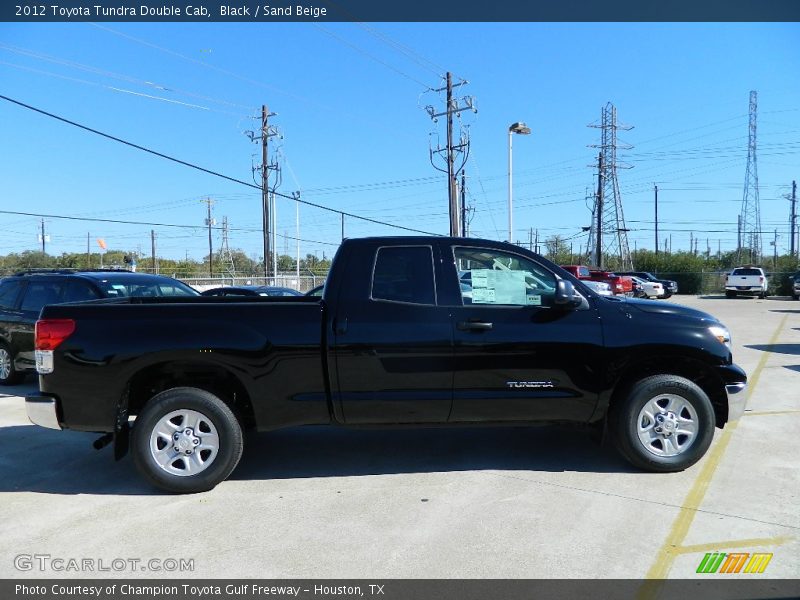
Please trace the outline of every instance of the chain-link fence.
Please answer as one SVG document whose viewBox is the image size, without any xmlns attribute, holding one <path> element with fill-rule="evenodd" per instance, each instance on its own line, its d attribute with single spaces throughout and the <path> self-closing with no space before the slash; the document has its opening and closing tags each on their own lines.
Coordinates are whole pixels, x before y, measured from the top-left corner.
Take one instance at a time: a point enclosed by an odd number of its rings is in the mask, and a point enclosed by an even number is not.
<svg viewBox="0 0 800 600">
<path fill-rule="evenodd" d="M 724 294 L 726 276 L 731 272 L 727 271 L 702 272 L 678 272 L 674 273 L 660 272 L 655 275 L 662 279 L 675 280 L 678 284 L 680 294 Z M 791 295 L 792 277 L 795 272 L 767 272 L 769 284 L 768 293 L 772 295 Z"/>
</svg>

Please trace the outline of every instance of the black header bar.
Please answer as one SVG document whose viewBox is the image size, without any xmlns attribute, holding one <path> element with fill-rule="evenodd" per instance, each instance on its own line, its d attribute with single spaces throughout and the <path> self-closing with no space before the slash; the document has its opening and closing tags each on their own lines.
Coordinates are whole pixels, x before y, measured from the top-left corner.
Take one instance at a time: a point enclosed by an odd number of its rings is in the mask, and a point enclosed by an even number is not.
<svg viewBox="0 0 800 600">
<path fill-rule="evenodd" d="M 27 0 L 13 0 L 0 3 L 0 21 L 12 22 L 260 22 L 485 22 L 775 22 L 800 21 L 800 1 L 796 0 L 290 0 L 229 0 L 43 0 L 39 2 Z"/>
</svg>

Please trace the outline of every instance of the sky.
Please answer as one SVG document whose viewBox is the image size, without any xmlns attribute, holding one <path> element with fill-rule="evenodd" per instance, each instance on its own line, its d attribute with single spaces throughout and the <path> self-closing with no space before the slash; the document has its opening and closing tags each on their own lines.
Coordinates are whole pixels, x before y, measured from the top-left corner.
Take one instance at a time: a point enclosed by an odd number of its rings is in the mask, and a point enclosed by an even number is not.
<svg viewBox="0 0 800 600">
<path fill-rule="evenodd" d="M 659 239 L 672 238 L 672 250 L 688 249 L 691 236 L 700 238 L 699 251 L 735 249 L 747 162 L 749 93 L 758 91 L 757 174 L 765 254 L 777 228 L 778 253 L 787 252 L 791 182 L 800 178 L 800 29 L 799 23 L 509 23 L 0 23 L 0 94 L 96 130 L 252 184 L 261 149 L 245 133 L 258 129 L 262 104 L 278 115 L 270 118 L 283 137 L 270 139 L 271 154 L 281 165 L 280 193 L 387 224 L 345 217 L 346 237 L 410 234 L 392 225 L 438 234 L 449 232 L 446 177 L 431 164 L 429 149 L 445 142 L 444 122 L 433 123 L 424 107 L 444 108 L 443 74 L 469 83 L 456 88 L 457 97 L 471 96 L 478 113 L 464 112 L 457 122 L 470 136 L 470 152 L 465 164 L 472 236 L 507 240 L 508 126 L 524 120 L 532 135 L 513 137 L 514 239 L 527 243 L 532 229 L 542 240 L 558 234 L 577 251 L 586 247 L 596 169 L 601 111 L 609 101 L 617 108 L 621 143 L 618 179 L 631 249 L 654 248 L 654 184 L 659 186 Z M 227 216 L 230 246 L 258 259 L 262 254 L 260 190 L 188 168 L 0 99 L 1 210 L 43 214 L 49 255 L 98 249 L 96 239 L 103 238 L 109 247 L 150 255 L 152 230 L 160 257 L 202 259 L 208 252 L 205 200 L 211 198 L 218 227 Z M 278 252 L 293 255 L 300 237 L 300 253 L 331 257 L 341 240 L 340 214 L 300 204 L 289 199 L 277 198 Z M 41 217 L 0 213 L 0 254 L 40 249 Z M 212 234 L 215 252 L 223 241 L 219 226 Z M 87 219 L 134 221 L 140 224 L 104 223 Z"/>
</svg>

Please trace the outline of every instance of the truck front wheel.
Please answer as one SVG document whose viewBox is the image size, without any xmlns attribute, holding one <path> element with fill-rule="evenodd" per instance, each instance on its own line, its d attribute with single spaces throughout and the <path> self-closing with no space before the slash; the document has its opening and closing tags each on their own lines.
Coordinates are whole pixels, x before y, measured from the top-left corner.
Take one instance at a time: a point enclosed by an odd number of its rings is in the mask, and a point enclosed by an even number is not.
<svg viewBox="0 0 800 600">
<path fill-rule="evenodd" d="M 684 470 L 698 461 L 706 452 L 713 438 L 715 417 L 711 402 L 703 390 L 688 379 L 672 375 L 658 375 L 645 378 L 633 385 L 625 397 L 619 399 L 619 404 L 612 405 L 609 421 L 614 442 L 621 454 L 635 466 L 652 472 L 675 472 Z"/>
<path fill-rule="evenodd" d="M 197 388 L 181 387 L 164 391 L 151 398 L 136 419 L 132 434 L 132 451 L 134 462 L 142 475 L 157 487 L 173 493 L 195 493 L 209 490 L 228 477 L 240 460 L 243 448 L 242 430 L 238 420 L 229 407 L 215 395 Z"/>
</svg>

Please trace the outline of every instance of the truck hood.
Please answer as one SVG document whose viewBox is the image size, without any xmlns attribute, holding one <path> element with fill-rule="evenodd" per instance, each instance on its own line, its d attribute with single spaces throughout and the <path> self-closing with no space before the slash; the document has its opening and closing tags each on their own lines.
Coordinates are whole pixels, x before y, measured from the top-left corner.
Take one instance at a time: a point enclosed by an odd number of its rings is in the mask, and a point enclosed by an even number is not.
<svg viewBox="0 0 800 600">
<path fill-rule="evenodd" d="M 710 325 L 720 323 L 717 318 L 705 312 L 677 304 L 667 303 L 662 301 L 628 298 L 615 298 L 607 298 L 606 301 L 620 303 L 620 308 L 625 311 L 630 312 L 640 311 L 647 313 L 690 319 Z"/>
</svg>

